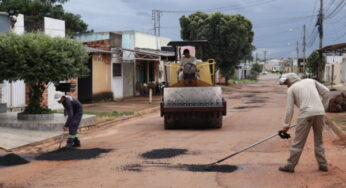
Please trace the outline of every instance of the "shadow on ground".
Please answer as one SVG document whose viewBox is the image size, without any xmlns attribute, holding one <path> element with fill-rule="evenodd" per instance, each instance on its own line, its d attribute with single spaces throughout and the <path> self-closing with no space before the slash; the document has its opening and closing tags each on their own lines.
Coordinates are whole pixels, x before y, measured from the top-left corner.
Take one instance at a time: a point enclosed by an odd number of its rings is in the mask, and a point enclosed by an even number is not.
<svg viewBox="0 0 346 188">
<path fill-rule="evenodd" d="M 59 161 L 76 160 L 86 160 L 96 158 L 100 156 L 101 154 L 110 152 L 111 151 L 113 150 L 109 149 L 95 148 L 87 149 L 81 149 L 67 148 L 63 148 L 61 149 L 46 153 L 44 153 L 40 155 L 35 158 L 37 160 Z"/>
</svg>

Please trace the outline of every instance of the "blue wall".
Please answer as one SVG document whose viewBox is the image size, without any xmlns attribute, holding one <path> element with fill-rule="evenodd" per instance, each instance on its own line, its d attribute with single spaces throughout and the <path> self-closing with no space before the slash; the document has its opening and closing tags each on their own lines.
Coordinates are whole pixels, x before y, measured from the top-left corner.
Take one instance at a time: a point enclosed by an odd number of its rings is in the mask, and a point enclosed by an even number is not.
<svg viewBox="0 0 346 188">
<path fill-rule="evenodd" d="M 8 15 L 1 13 L 0 14 L 0 32 L 9 32 L 10 30 L 10 19 Z"/>
</svg>

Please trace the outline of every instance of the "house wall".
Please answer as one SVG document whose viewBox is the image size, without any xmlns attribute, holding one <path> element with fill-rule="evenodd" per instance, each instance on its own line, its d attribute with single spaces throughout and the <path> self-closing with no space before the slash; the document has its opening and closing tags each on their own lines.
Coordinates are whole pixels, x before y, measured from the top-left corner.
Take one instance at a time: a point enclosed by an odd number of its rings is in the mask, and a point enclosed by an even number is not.
<svg viewBox="0 0 346 188">
<path fill-rule="evenodd" d="M 93 95 L 96 95 L 100 93 L 106 92 L 110 92 L 112 91 L 111 86 L 111 71 L 110 73 L 111 67 L 110 58 L 110 54 L 93 54 L 93 59 L 92 63 L 93 69 L 93 75 L 92 80 L 93 84 L 92 85 Z"/>
<path fill-rule="evenodd" d="M 134 64 L 132 63 L 123 63 L 122 66 L 123 73 L 126 73 L 126 76 L 123 76 L 123 97 L 128 97 L 133 96 L 134 92 L 134 85 L 133 87 L 134 79 L 133 81 L 134 75 Z"/>
<path fill-rule="evenodd" d="M 26 103 L 25 98 L 25 83 L 22 81 L 18 81 L 10 83 L 11 82 L 5 81 L 4 82 L 2 92 L 2 98 L 0 102 L 1 103 L 7 103 L 7 106 L 10 107 L 21 107 L 25 106 Z"/>
<path fill-rule="evenodd" d="M 110 33 L 108 32 L 97 32 L 93 33 L 85 33 L 75 36 L 74 38 L 79 41 L 83 43 L 87 42 L 103 40 L 107 40 L 110 39 Z"/>
<path fill-rule="evenodd" d="M 22 14 L 18 14 L 16 18 L 16 22 L 12 31 L 17 34 L 24 34 L 25 30 L 24 23 L 24 15 Z"/>
<path fill-rule="evenodd" d="M 65 21 L 51 18 L 45 17 L 44 18 L 44 33 L 49 36 L 52 37 L 65 37 Z M 44 96 L 44 103 L 47 104 L 49 108 L 54 109 L 61 109 L 64 107 L 60 104 L 59 104 L 55 98 L 55 96 L 57 92 L 55 87 L 53 83 L 49 83 L 49 87 L 48 85 L 46 96 Z"/>
<path fill-rule="evenodd" d="M 342 83 L 346 83 L 346 53 L 343 54 L 343 59 L 340 70 L 341 75 L 340 79 Z"/>
<path fill-rule="evenodd" d="M 135 47 L 140 48 L 158 49 L 161 49 L 161 46 L 167 46 L 167 45 L 170 40 L 170 39 L 163 37 L 158 37 L 158 41 L 156 37 L 156 36 L 150 34 L 139 32 L 134 32 L 135 38 L 135 44 L 134 42 Z"/>
<path fill-rule="evenodd" d="M 45 17 L 44 18 L 44 33 L 52 37 L 65 37 L 65 21 L 51 18 Z"/>
<path fill-rule="evenodd" d="M 326 59 L 327 60 L 324 77 L 324 81 L 329 82 L 331 82 L 332 80 L 332 76 L 333 74 L 333 83 L 337 84 L 341 83 L 342 67 L 341 65 L 343 61 L 343 57 L 341 56 L 327 56 Z M 333 65 L 334 67 L 334 72 L 333 69 Z"/>
</svg>

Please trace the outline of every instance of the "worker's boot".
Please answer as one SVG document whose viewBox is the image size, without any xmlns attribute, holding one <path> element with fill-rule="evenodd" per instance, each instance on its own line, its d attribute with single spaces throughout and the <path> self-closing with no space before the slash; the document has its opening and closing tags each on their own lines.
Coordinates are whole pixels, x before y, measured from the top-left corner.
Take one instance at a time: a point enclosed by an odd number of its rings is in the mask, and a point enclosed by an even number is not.
<svg viewBox="0 0 346 188">
<path fill-rule="evenodd" d="M 81 144 L 79 139 L 78 138 L 77 136 L 75 139 L 74 137 L 73 144 L 72 146 L 75 147 L 81 147 Z"/>
<path fill-rule="evenodd" d="M 65 148 L 72 148 L 74 143 L 74 139 L 72 138 L 68 138 Z"/>
<path fill-rule="evenodd" d="M 294 169 L 286 165 L 287 166 L 279 167 L 280 172 L 281 171 L 290 173 L 294 173 Z"/>
<path fill-rule="evenodd" d="M 319 166 L 319 170 L 323 172 L 328 172 L 328 167 L 326 166 L 321 166 L 323 165 Z"/>
</svg>

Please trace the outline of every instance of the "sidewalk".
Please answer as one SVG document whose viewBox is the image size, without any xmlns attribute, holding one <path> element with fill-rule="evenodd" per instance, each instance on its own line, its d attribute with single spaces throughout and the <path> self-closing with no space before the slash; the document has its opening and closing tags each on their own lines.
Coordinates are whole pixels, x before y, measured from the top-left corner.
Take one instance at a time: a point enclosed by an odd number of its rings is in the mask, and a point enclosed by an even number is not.
<svg viewBox="0 0 346 188">
<path fill-rule="evenodd" d="M 80 128 L 81 131 L 87 130 L 93 127 L 97 127 L 116 123 L 127 119 L 159 110 L 160 103 L 162 96 L 153 96 L 152 103 L 149 103 L 149 97 L 134 97 L 112 102 L 104 102 L 84 105 L 84 117 L 87 117 L 96 115 L 96 123 L 88 123 Z M 6 115 L 7 118 L 1 120 L 0 125 L 0 148 L 7 150 L 21 148 L 27 145 L 39 145 L 42 141 L 55 144 L 62 134 L 62 130 L 51 129 L 44 129 L 48 125 L 41 125 L 37 122 L 34 122 L 35 126 L 30 125 L 28 129 L 23 127 L 10 126 L 8 125 L 19 120 L 13 119 L 15 117 L 12 113 L 12 116 Z M 62 114 L 56 114 L 56 116 L 62 116 L 59 121 L 61 129 L 66 119 Z M 33 127 L 38 127 L 37 129 L 31 128 Z"/>
</svg>

